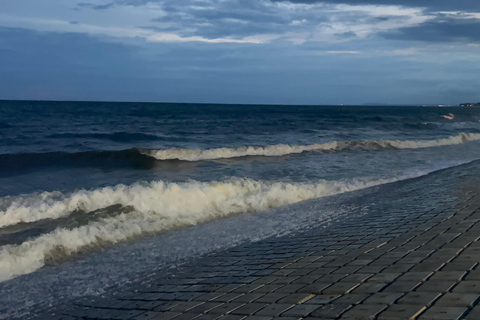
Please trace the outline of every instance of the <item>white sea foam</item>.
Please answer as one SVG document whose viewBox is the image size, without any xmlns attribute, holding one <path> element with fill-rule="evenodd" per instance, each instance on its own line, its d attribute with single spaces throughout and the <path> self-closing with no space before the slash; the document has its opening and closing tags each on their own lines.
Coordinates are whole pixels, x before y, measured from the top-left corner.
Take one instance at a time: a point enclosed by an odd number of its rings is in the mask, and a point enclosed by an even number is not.
<svg viewBox="0 0 480 320">
<path fill-rule="evenodd" d="M 360 141 L 335 141 L 321 144 L 301 145 L 289 145 L 285 144 L 273 145 L 263 147 L 259 146 L 246 146 L 227 148 L 228 147 L 208 149 L 187 149 L 175 148 L 163 150 L 145 149 L 140 149 L 141 153 L 155 158 L 159 160 L 178 160 L 191 161 L 210 160 L 248 156 L 281 156 L 291 154 L 296 154 L 311 151 L 337 151 L 352 148 L 375 149 L 413 149 L 435 147 L 461 144 L 470 141 L 480 140 L 480 134 L 474 133 L 461 133 L 461 134 L 442 139 L 424 140 L 388 140 Z"/>
<path fill-rule="evenodd" d="M 20 275 L 30 273 L 43 266 L 47 257 L 54 255 L 68 256 L 86 248 L 116 243 L 144 235 L 169 230 L 173 228 L 189 226 L 234 214 L 259 211 L 290 204 L 304 200 L 340 193 L 394 181 L 395 180 L 355 181 L 346 182 L 338 181 L 322 181 L 315 184 L 298 183 L 264 182 L 247 179 L 232 179 L 224 182 L 190 182 L 181 184 L 160 182 L 139 183 L 129 186 L 121 185 L 89 191 L 85 190 L 75 192 L 71 194 L 63 194 L 59 192 L 39 194 L 3 201 L 8 207 L 0 218 L 3 226 L 23 221 L 30 222 L 42 219 L 66 216 L 74 210 L 90 211 L 116 204 L 133 207 L 132 211 L 101 219 L 73 229 L 59 228 L 52 232 L 24 242 L 19 245 L 6 245 L 0 248 L 0 282 Z"/>
</svg>

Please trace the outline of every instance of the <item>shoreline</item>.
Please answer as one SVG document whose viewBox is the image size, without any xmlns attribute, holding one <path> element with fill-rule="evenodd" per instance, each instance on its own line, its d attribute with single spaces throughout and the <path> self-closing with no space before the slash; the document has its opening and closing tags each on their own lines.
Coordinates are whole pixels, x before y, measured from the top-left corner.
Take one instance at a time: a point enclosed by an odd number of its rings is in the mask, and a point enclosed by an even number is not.
<svg viewBox="0 0 480 320">
<path fill-rule="evenodd" d="M 480 211 L 480 195 L 475 189 L 480 182 L 480 178 L 474 178 L 480 164 L 476 161 L 464 165 L 435 172 L 426 176 L 375 187 L 373 192 L 365 193 L 356 199 L 358 208 L 364 207 L 367 213 L 295 234 L 271 238 L 210 254 L 183 265 L 169 278 L 157 274 L 149 284 L 130 289 L 129 293 L 110 297 L 86 299 L 55 307 L 42 315 L 54 319 L 90 318 L 119 319 L 272 319 L 280 315 L 284 319 L 315 319 L 336 318 L 365 319 L 369 318 L 388 319 L 415 318 L 423 319 L 475 317 L 480 310 L 474 307 L 480 297 L 480 289 L 473 288 L 471 279 L 477 280 L 477 258 L 471 254 L 480 252 Z"/>
</svg>

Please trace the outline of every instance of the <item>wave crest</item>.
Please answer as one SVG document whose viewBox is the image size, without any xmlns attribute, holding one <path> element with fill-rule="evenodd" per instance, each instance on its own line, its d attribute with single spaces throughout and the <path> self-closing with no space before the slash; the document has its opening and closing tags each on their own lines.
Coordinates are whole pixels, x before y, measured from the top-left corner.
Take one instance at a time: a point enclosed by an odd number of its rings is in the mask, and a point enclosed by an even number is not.
<svg viewBox="0 0 480 320">
<path fill-rule="evenodd" d="M 0 214 L 0 226 L 6 226 L 21 222 L 31 222 L 43 219 L 53 219 L 67 216 L 73 212 L 80 210 L 86 213 L 115 204 L 132 208 L 121 213 L 94 220 L 74 228 L 58 228 L 48 234 L 44 234 L 17 245 L 6 245 L 0 248 L 0 282 L 19 275 L 32 272 L 52 261 L 64 261 L 66 257 L 97 247 L 120 242 L 137 237 L 181 227 L 185 227 L 234 214 L 259 211 L 290 204 L 304 200 L 341 193 L 389 182 L 394 180 L 356 181 L 322 181 L 316 184 L 298 183 L 266 182 L 249 179 L 232 179 L 222 182 L 207 182 L 169 183 L 163 182 L 137 183 L 130 186 L 121 185 L 93 190 L 83 190 L 68 194 L 58 192 L 44 193 L 22 197 L 1 199 L 1 205 L 5 209 Z"/>
<path fill-rule="evenodd" d="M 480 134 L 476 133 L 461 133 L 461 134 L 442 139 L 424 140 L 389 140 L 361 141 L 335 141 L 321 144 L 303 145 L 292 145 L 282 144 L 266 146 L 245 146 L 228 148 L 228 147 L 205 149 L 187 149 L 175 148 L 162 150 L 148 149 L 138 149 L 141 154 L 153 157 L 158 160 L 174 160 L 193 161 L 210 160 L 251 156 L 282 156 L 292 154 L 296 154 L 311 151 L 338 151 L 346 149 L 358 148 L 367 149 L 413 149 L 435 147 L 460 144 L 470 141 L 480 140 Z"/>
</svg>

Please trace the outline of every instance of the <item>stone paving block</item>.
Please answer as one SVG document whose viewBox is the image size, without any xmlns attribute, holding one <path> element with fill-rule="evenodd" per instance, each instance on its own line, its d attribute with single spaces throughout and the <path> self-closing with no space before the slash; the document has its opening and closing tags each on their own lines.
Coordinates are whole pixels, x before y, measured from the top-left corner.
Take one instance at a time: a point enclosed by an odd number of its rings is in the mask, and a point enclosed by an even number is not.
<svg viewBox="0 0 480 320">
<path fill-rule="evenodd" d="M 480 282 L 478 281 L 473 280 L 469 281 L 465 280 L 466 281 L 461 281 L 453 290 L 453 292 L 458 293 L 467 293 L 480 294 Z"/>
<path fill-rule="evenodd" d="M 422 282 L 427 280 L 433 273 L 432 271 L 428 272 L 413 272 L 409 271 L 401 276 L 397 279 L 395 280 L 398 281 L 404 282 L 415 281 Z"/>
<path fill-rule="evenodd" d="M 219 306 L 213 309 L 208 311 L 207 314 L 219 314 L 219 315 L 223 314 L 227 314 L 239 308 L 245 304 L 238 303 L 234 303 L 230 302 L 231 303 L 226 303 Z"/>
<path fill-rule="evenodd" d="M 466 271 L 473 270 L 478 263 L 475 261 L 461 261 L 457 262 L 453 261 L 448 263 L 440 270 L 445 271 Z"/>
<path fill-rule="evenodd" d="M 288 283 L 294 283 L 309 284 L 314 283 L 314 282 L 319 280 L 323 276 L 317 275 L 312 275 L 314 276 L 306 275 L 307 276 L 302 276 Z"/>
<path fill-rule="evenodd" d="M 249 293 L 241 295 L 240 296 L 232 300 L 231 301 L 231 302 L 242 303 L 249 303 L 254 301 L 264 296 L 266 294 L 260 293 Z"/>
<path fill-rule="evenodd" d="M 397 304 L 401 304 L 402 305 L 406 304 L 411 305 L 415 305 L 430 306 L 437 298 L 441 296 L 441 293 L 423 292 L 409 292 L 404 296 L 397 301 Z"/>
<path fill-rule="evenodd" d="M 392 282 L 396 279 L 402 274 L 400 273 L 387 273 L 381 272 L 383 273 L 378 273 L 367 279 L 367 283 L 373 282 L 378 283 L 388 283 Z"/>
<path fill-rule="evenodd" d="M 466 312 L 467 314 L 468 308 L 456 307 L 441 307 L 435 305 L 424 313 L 417 319 L 422 320 L 431 320 L 435 319 L 454 320 L 461 319 Z"/>
<path fill-rule="evenodd" d="M 191 320 L 196 319 L 201 315 L 197 314 L 187 313 L 183 313 L 173 319 L 178 320 Z M 162 319 L 160 318 L 158 318 L 158 320 Z"/>
<path fill-rule="evenodd" d="M 307 285 L 299 289 L 298 292 L 303 293 L 308 293 L 319 294 L 323 292 L 324 290 L 332 285 L 331 283 L 315 283 L 313 284 Z"/>
<path fill-rule="evenodd" d="M 287 284 L 275 290 L 275 292 L 282 293 L 291 293 L 298 292 L 307 285 L 304 284 Z"/>
<path fill-rule="evenodd" d="M 320 294 L 322 295 L 317 295 L 313 298 L 303 303 L 308 304 L 312 304 L 321 305 L 330 303 L 341 296 L 342 295 L 326 295 Z"/>
<path fill-rule="evenodd" d="M 245 284 L 228 284 L 224 286 L 214 291 L 218 292 L 221 292 L 228 293 L 244 285 Z"/>
<path fill-rule="evenodd" d="M 426 257 L 404 257 L 397 261 L 396 264 L 417 264 L 426 259 Z"/>
<path fill-rule="evenodd" d="M 336 304 L 349 305 L 353 305 L 358 304 L 365 300 L 366 299 L 372 295 L 368 294 L 360 294 L 351 293 L 344 295 L 337 299 L 336 299 L 334 303 Z"/>
<path fill-rule="evenodd" d="M 260 277 L 260 278 L 250 283 L 253 284 L 259 284 L 257 285 L 264 284 L 269 284 L 278 279 L 280 277 L 268 276 L 263 276 L 265 277 Z"/>
<path fill-rule="evenodd" d="M 207 302 L 202 304 L 201 304 L 189 310 L 190 313 L 205 313 L 223 304 L 219 302 Z"/>
<path fill-rule="evenodd" d="M 438 292 L 443 293 L 447 292 L 457 284 L 457 280 L 442 280 L 432 279 L 430 280 L 425 282 L 415 289 L 415 291 L 420 292 Z"/>
<path fill-rule="evenodd" d="M 428 280 L 433 281 L 441 281 L 450 280 L 459 281 L 466 275 L 466 271 L 438 271 Z M 470 279 L 466 278 L 466 280 L 480 280 L 480 276 L 479 279 Z"/>
<path fill-rule="evenodd" d="M 274 277 L 277 279 L 270 283 L 271 284 L 284 284 L 296 283 L 296 280 L 302 277 L 298 276 L 287 276 L 285 277 Z"/>
<path fill-rule="evenodd" d="M 476 294 L 460 293 L 447 293 L 439 299 L 435 304 L 436 306 L 449 307 L 473 307 L 480 297 L 480 295 Z"/>
<path fill-rule="evenodd" d="M 327 294 L 345 294 L 350 292 L 360 285 L 360 283 L 352 282 L 338 282 L 334 284 L 325 289 L 324 289 L 322 293 Z"/>
<path fill-rule="evenodd" d="M 285 286 L 284 284 L 265 284 L 267 285 L 263 285 L 256 289 L 250 292 L 255 293 L 268 293 L 273 292 Z"/>
<path fill-rule="evenodd" d="M 229 302 L 237 298 L 238 298 L 244 294 L 240 293 L 227 293 L 215 298 L 210 300 L 210 301 L 217 302 Z"/>
<path fill-rule="evenodd" d="M 310 275 L 326 275 L 331 273 L 339 269 L 338 267 L 323 267 L 316 269 L 309 274 Z"/>
<path fill-rule="evenodd" d="M 399 305 L 395 304 L 388 307 L 378 315 L 377 320 L 389 320 L 410 319 L 414 319 L 424 311 L 427 307 L 415 305 Z"/>
<path fill-rule="evenodd" d="M 373 276 L 373 274 L 357 273 L 359 272 L 352 274 L 347 276 L 342 279 L 340 279 L 344 282 L 357 282 L 362 283 L 366 281 L 371 277 Z"/>
<path fill-rule="evenodd" d="M 464 251 L 457 256 L 453 261 L 454 262 L 467 262 L 474 261 L 479 262 L 479 258 L 478 254 L 469 254 L 464 252 L 466 251 Z"/>
<path fill-rule="evenodd" d="M 323 276 L 314 282 L 325 283 L 333 283 L 337 282 L 346 277 L 346 275 L 344 274 L 329 274 Z"/>
<path fill-rule="evenodd" d="M 382 272 L 389 273 L 404 273 L 408 271 L 414 267 L 416 265 L 414 264 L 393 264 L 395 265 L 391 265 L 385 268 Z"/>
<path fill-rule="evenodd" d="M 246 284 L 246 285 L 239 287 L 233 290 L 232 293 L 246 293 L 251 292 L 265 285 L 261 284 Z"/>
<path fill-rule="evenodd" d="M 436 261 L 432 261 L 426 260 L 416 265 L 411 269 L 408 271 L 415 272 L 424 272 L 428 271 L 433 272 L 439 270 L 446 265 L 446 261 L 442 261 L 440 260 Z"/>
<path fill-rule="evenodd" d="M 164 302 L 164 303 L 159 305 L 152 309 L 154 311 L 167 311 L 183 302 L 179 301 L 172 301 L 170 302 Z"/>
<path fill-rule="evenodd" d="M 309 315 L 315 310 L 316 310 L 321 306 L 309 304 L 301 304 L 289 309 L 283 313 L 282 312 L 282 316 L 291 317 L 297 316 L 300 317 L 305 317 Z"/>
<path fill-rule="evenodd" d="M 292 304 L 270 304 L 255 313 L 255 315 L 262 316 L 268 316 L 272 317 L 279 316 L 280 314 L 295 306 Z"/>
<path fill-rule="evenodd" d="M 178 312 L 185 312 L 199 305 L 203 304 L 203 302 L 195 301 L 186 301 L 188 302 L 183 302 L 170 308 L 169 311 Z"/>
<path fill-rule="evenodd" d="M 360 304 L 362 305 L 357 305 L 355 306 L 344 314 L 343 314 L 341 318 L 344 319 L 356 319 L 360 320 L 367 319 L 375 319 L 377 315 L 383 311 L 387 306 L 385 305 L 376 305 L 372 304 L 370 305 L 366 305 Z"/>
<path fill-rule="evenodd" d="M 289 294 L 285 297 L 277 301 L 278 303 L 297 304 L 305 303 L 307 301 L 315 297 L 315 295 L 314 294 L 304 293 L 292 293 L 294 294 Z"/>
<path fill-rule="evenodd" d="M 353 290 L 352 293 L 375 293 L 380 291 L 385 287 L 388 285 L 384 283 L 362 283 L 362 284 Z"/>
<path fill-rule="evenodd" d="M 394 292 L 379 292 L 374 294 L 368 298 L 364 301 L 363 300 L 363 304 L 374 304 L 391 305 L 395 303 L 398 299 L 404 295 L 404 293 Z"/>
<path fill-rule="evenodd" d="M 290 294 L 284 293 L 268 293 L 255 300 L 256 302 L 265 303 L 274 303 L 288 296 Z"/>
<path fill-rule="evenodd" d="M 412 291 L 421 284 L 421 282 L 415 281 L 405 281 L 403 282 L 397 281 L 387 286 L 384 290 L 383 288 L 383 292 L 408 292 Z"/>
<path fill-rule="evenodd" d="M 339 317 L 350 309 L 351 307 L 350 305 L 346 305 L 336 304 L 332 303 L 334 304 L 328 304 L 313 311 L 311 314 L 313 317 L 325 319 L 335 319 Z"/>
<path fill-rule="evenodd" d="M 245 304 L 242 306 L 236 309 L 231 312 L 233 314 L 248 316 L 248 315 L 252 315 L 261 309 L 262 309 L 269 305 L 268 304 L 260 303 L 248 303 L 250 304 Z"/>
<path fill-rule="evenodd" d="M 431 249 L 429 250 L 416 250 L 408 254 L 406 257 L 421 257 L 425 258 L 429 256 L 436 251 Z"/>
<path fill-rule="evenodd" d="M 358 270 L 362 268 L 362 266 L 343 266 L 345 267 L 340 267 L 340 268 L 332 272 L 334 274 L 346 274 L 344 275 L 352 274 L 358 271 Z"/>
<path fill-rule="evenodd" d="M 368 265 L 358 270 L 357 272 L 362 273 L 369 273 L 376 274 L 381 272 L 388 266 L 376 266 Z"/>
<path fill-rule="evenodd" d="M 465 276 L 465 280 L 480 280 L 480 268 L 477 267 L 476 269 L 471 271 Z"/>
<path fill-rule="evenodd" d="M 295 269 L 284 268 L 279 270 L 278 270 L 270 274 L 272 276 L 286 276 L 295 271 Z"/>
<path fill-rule="evenodd" d="M 465 319 L 468 320 L 476 320 L 480 319 L 480 305 L 476 305 L 466 316 Z"/>
<path fill-rule="evenodd" d="M 293 272 L 288 275 L 291 276 L 304 276 L 309 274 L 316 269 L 311 268 L 304 268 L 302 269 L 297 269 Z"/>
<path fill-rule="evenodd" d="M 347 266 L 362 266 L 362 267 L 367 265 L 373 261 L 374 260 L 368 259 L 356 259 L 347 264 Z"/>
</svg>

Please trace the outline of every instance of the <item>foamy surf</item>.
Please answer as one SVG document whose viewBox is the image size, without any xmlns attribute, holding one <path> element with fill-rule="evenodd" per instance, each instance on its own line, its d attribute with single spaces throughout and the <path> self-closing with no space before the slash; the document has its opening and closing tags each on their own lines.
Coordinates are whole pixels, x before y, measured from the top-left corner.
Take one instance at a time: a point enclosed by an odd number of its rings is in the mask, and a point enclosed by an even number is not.
<svg viewBox="0 0 480 320">
<path fill-rule="evenodd" d="M 269 157 L 282 156 L 312 151 L 338 151 L 346 149 L 358 148 L 367 149 L 414 149 L 445 146 L 461 144 L 467 142 L 480 140 L 480 134 L 476 133 L 461 133 L 461 134 L 441 139 L 425 140 L 382 140 L 382 139 L 371 141 L 335 141 L 321 144 L 301 145 L 292 145 L 282 144 L 266 146 L 245 146 L 228 148 L 228 147 L 205 149 L 187 149 L 175 148 L 163 150 L 145 149 L 139 149 L 140 153 L 149 156 L 153 157 L 158 160 L 174 160 L 193 161 L 210 160 L 251 156 L 265 156 Z"/>
<path fill-rule="evenodd" d="M 130 186 L 121 185 L 93 190 L 83 190 L 68 194 L 57 192 L 40 194 L 2 200 L 7 207 L 0 215 L 1 226 L 6 226 L 21 222 L 31 222 L 43 219 L 53 219 L 64 216 L 78 210 L 88 212 L 116 204 L 132 208 L 119 214 L 92 221 L 74 228 L 58 228 L 52 232 L 28 240 L 18 245 L 6 245 L 0 248 L 0 281 L 4 281 L 23 274 L 31 273 L 45 265 L 46 261 L 60 261 L 81 252 L 180 227 L 185 227 L 235 214 L 260 211 L 301 201 L 355 190 L 390 182 L 398 179 L 366 181 L 356 180 L 348 181 L 321 181 L 315 184 L 299 183 L 267 182 L 244 179 L 232 179 L 224 182 L 204 182 L 170 183 L 163 182 L 137 183 Z"/>
</svg>

